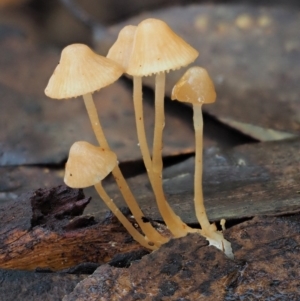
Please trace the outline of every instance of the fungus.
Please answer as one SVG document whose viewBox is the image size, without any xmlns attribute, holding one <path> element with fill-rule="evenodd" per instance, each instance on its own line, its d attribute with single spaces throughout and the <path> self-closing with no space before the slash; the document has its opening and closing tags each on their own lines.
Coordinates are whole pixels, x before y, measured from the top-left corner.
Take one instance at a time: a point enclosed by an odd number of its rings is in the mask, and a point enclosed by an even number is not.
<svg viewBox="0 0 300 301">
<path fill-rule="evenodd" d="M 61 55 L 60 61 L 51 77 L 45 90 L 45 93 L 48 97 L 56 99 L 65 99 L 74 97 L 83 96 L 84 101 L 92 126 L 93 130 L 100 145 L 107 148 L 107 142 L 100 124 L 97 111 L 93 100 L 92 93 L 115 82 L 123 73 L 123 68 L 118 64 L 111 60 L 96 54 L 88 46 L 81 44 L 73 44 L 64 48 Z"/>
<path fill-rule="evenodd" d="M 92 96 L 93 92 L 111 84 L 121 76 L 124 70 L 120 65 L 109 59 L 101 56 L 93 52 L 88 46 L 81 44 L 72 44 L 63 49 L 61 56 L 60 62 L 53 73 L 45 90 L 45 94 L 51 98 L 60 99 L 82 96 L 92 125 L 93 130 L 101 147 L 109 150 L 110 148 L 101 126 L 98 115 Z M 143 222 L 143 214 L 137 203 L 117 164 L 112 171 L 114 177 L 125 200 L 141 229 L 150 240 L 159 244 L 164 243 L 168 240 L 155 230 L 151 224 Z"/>
<path fill-rule="evenodd" d="M 152 169 L 156 173 L 162 173 L 162 158 L 161 154 L 162 148 L 162 134 L 164 126 L 164 107 L 165 73 L 171 70 L 175 70 L 187 65 L 195 60 L 199 53 L 172 31 L 170 27 L 163 21 L 155 19 L 146 19 L 140 23 L 137 27 L 131 54 L 126 72 L 135 77 L 149 76 L 156 73 L 155 86 L 155 121 L 153 147 Z M 138 89 L 141 90 L 141 84 L 138 84 Z M 138 97 L 140 102 L 141 93 L 139 93 Z"/>
<path fill-rule="evenodd" d="M 123 225 L 133 238 L 143 246 L 152 250 L 157 249 L 158 246 L 150 242 L 147 238 L 137 231 L 118 208 L 113 201 L 108 195 L 100 182 L 117 166 L 117 156 L 111 151 L 101 147 L 97 147 L 85 141 L 74 142 L 70 149 L 69 156 L 66 166 L 64 181 L 70 188 L 85 188 L 90 186 L 94 186 L 100 196 L 108 207 Z"/>
<path fill-rule="evenodd" d="M 167 202 L 164 195 L 162 184 L 162 170 L 163 166 L 162 159 L 162 140 L 163 130 L 165 122 L 164 117 L 164 101 L 165 79 L 165 72 L 183 67 L 195 60 L 198 55 L 198 52 L 172 31 L 166 23 L 160 20 L 154 19 L 146 19 L 137 26 L 132 47 L 132 51 L 129 60 L 128 67 L 125 72 L 133 76 L 134 86 L 134 92 L 133 96 L 136 119 L 138 137 L 139 143 L 143 158 L 149 177 L 157 202 L 159 210 L 169 229 L 175 237 L 185 236 L 189 232 L 194 232 L 194 230 L 188 227 L 174 212 Z M 156 73 L 155 86 L 155 120 L 152 159 L 150 153 L 146 138 L 143 117 L 142 92 L 142 76 L 148 76 Z"/>
<path fill-rule="evenodd" d="M 136 32 L 137 26 L 129 25 L 127 25 L 120 31 L 117 39 L 115 43 L 110 48 L 106 57 L 116 62 L 121 65 L 124 69 L 126 71 L 128 67 L 129 61 L 130 55 L 131 57 L 133 43 L 135 34 Z"/>
<path fill-rule="evenodd" d="M 202 105 L 215 102 L 216 96 L 214 85 L 207 72 L 204 68 L 198 67 L 190 67 L 175 85 L 172 91 L 172 100 L 176 99 L 183 102 L 187 102 L 193 104 L 194 118 L 193 116 L 195 132 L 195 147 L 196 151 L 195 158 L 194 195 L 194 199 L 196 215 L 201 227 L 201 234 L 207 238 L 211 244 L 224 251 L 227 256 L 232 258 L 233 256 L 230 243 L 224 239 L 223 234 L 217 231 L 215 224 L 210 224 L 206 212 L 203 199 L 202 180 L 203 166 L 202 168 L 203 146 L 203 128 Z"/>
</svg>

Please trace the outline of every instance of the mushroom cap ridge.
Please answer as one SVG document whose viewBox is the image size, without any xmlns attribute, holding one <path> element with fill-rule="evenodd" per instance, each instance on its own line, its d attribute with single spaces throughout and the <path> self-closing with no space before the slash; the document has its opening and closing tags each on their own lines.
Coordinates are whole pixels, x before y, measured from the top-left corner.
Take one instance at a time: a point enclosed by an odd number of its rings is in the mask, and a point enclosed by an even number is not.
<svg viewBox="0 0 300 301">
<path fill-rule="evenodd" d="M 124 70 L 119 64 L 107 58 L 94 53 L 89 47 L 83 44 L 73 44 L 64 48 L 61 54 L 60 61 L 51 77 L 45 90 L 45 93 L 48 97 L 56 99 L 62 99 L 75 97 L 86 94 L 91 93 L 111 84 L 121 76 Z"/>
<path fill-rule="evenodd" d="M 157 19 L 146 19 L 138 25 L 135 36 L 131 55 L 126 73 L 133 76 L 146 76 L 161 72 L 178 69 L 187 65 L 194 61 L 200 53 L 196 50 L 175 33 L 165 22 Z"/>
<path fill-rule="evenodd" d="M 126 70 L 128 67 L 129 60 L 132 52 L 134 37 L 136 32 L 137 26 L 129 25 L 127 25 L 120 31 L 117 39 L 114 44 L 110 48 L 106 57 L 120 64 Z"/>
</svg>

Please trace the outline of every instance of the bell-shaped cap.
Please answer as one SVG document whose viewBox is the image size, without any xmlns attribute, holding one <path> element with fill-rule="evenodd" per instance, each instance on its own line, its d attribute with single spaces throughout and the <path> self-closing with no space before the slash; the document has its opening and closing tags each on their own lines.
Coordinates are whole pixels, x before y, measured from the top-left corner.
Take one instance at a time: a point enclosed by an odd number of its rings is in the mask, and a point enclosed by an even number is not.
<svg viewBox="0 0 300 301">
<path fill-rule="evenodd" d="M 163 21 L 155 19 L 146 19 L 139 24 L 136 31 L 132 52 L 126 73 L 133 76 L 145 76 L 161 72 L 178 69 L 182 67 L 186 66 L 195 60 L 199 54 L 198 51 L 188 44 L 180 37 L 172 31 L 170 27 Z"/>
<path fill-rule="evenodd" d="M 121 65 L 124 69 L 125 70 L 127 69 L 130 57 L 132 52 L 133 44 L 134 39 L 137 27 L 138 26 L 128 25 L 123 28 L 119 33 L 118 37 L 116 41 L 111 47 L 108 52 L 107 57 L 108 58 L 116 62 Z"/>
<path fill-rule="evenodd" d="M 97 147 L 87 142 L 83 141 L 79 141 L 74 143 L 70 148 L 69 157 L 66 165 L 64 181 L 66 185 L 72 188 L 84 188 L 95 185 L 104 179 L 114 168 L 117 164 L 117 159 L 116 154 L 111 151 L 101 147 Z"/>
<path fill-rule="evenodd" d="M 89 47 L 83 44 L 73 44 L 64 48 L 61 54 L 60 61 L 51 77 L 45 90 L 45 94 L 50 98 L 61 99 L 75 97 L 93 92 L 111 84 L 117 80 L 122 74 L 124 70 L 119 64 L 107 58 L 94 53 Z"/>
<path fill-rule="evenodd" d="M 215 90 L 214 85 L 206 70 L 206 69 L 196 66 L 188 69 L 175 85 L 173 88 L 171 98 L 172 100 L 176 99 L 183 102 L 188 102 L 194 104 L 213 103 L 216 99 L 216 94 Z"/>
</svg>

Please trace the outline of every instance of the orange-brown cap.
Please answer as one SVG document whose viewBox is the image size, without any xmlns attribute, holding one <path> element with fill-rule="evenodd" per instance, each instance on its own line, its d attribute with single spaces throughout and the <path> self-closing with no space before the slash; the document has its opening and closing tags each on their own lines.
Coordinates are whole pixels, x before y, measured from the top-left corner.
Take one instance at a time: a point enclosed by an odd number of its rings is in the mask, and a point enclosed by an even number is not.
<svg viewBox="0 0 300 301">
<path fill-rule="evenodd" d="M 87 142 L 83 141 L 79 141 L 74 143 L 70 148 L 69 157 L 66 165 L 64 181 L 69 187 L 76 188 L 83 188 L 95 185 L 104 179 L 114 168 L 117 164 L 117 159 L 116 155 L 112 151 L 99 147 L 97 147 Z"/>
<path fill-rule="evenodd" d="M 75 97 L 96 91 L 116 81 L 122 74 L 124 70 L 119 64 L 105 57 L 103 57 L 93 52 L 88 46 L 81 44 L 72 44 L 63 49 L 59 63 L 49 81 L 44 93 L 49 97 L 57 99 L 61 99 Z"/>
<path fill-rule="evenodd" d="M 188 102 L 194 104 L 213 103 L 216 99 L 216 94 L 215 90 L 214 85 L 205 68 L 197 67 L 192 67 L 188 69 L 184 75 L 178 81 L 173 88 L 171 96 L 172 100 L 176 99 L 183 102 Z"/>
<path fill-rule="evenodd" d="M 161 72 L 178 69 L 187 65 L 194 61 L 200 53 L 196 50 L 171 30 L 171 28 L 163 21 L 155 19 L 146 19 L 139 24 L 136 31 L 132 52 L 127 71 L 128 74 L 135 76 L 145 76 Z"/>
<path fill-rule="evenodd" d="M 136 32 L 137 26 L 129 25 L 123 28 L 119 33 L 118 37 L 116 41 L 111 47 L 108 52 L 107 57 L 108 58 L 118 63 L 119 64 L 126 70 L 128 66 L 129 61 L 133 46 L 134 37 Z"/>
</svg>

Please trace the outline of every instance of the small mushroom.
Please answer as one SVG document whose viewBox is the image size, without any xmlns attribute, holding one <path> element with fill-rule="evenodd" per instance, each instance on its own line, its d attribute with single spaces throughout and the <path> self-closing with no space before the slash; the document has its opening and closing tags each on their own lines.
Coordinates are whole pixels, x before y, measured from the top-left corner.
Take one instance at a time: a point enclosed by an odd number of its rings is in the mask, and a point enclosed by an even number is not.
<svg viewBox="0 0 300 301">
<path fill-rule="evenodd" d="M 87 142 L 80 141 L 75 143 L 70 147 L 69 157 L 66 166 L 64 181 L 70 188 L 85 188 L 90 186 L 94 186 L 100 196 L 108 207 L 128 231 L 133 238 L 143 246 L 152 250 L 157 249 L 159 245 L 156 244 L 149 241 L 147 237 L 142 235 L 127 219 L 108 195 L 102 186 L 101 182 L 117 165 L 117 156 L 111 151 L 101 147 L 97 147 Z"/>
<path fill-rule="evenodd" d="M 202 229 L 201 233 L 209 240 L 211 245 L 214 245 L 225 252 L 229 257 L 233 257 L 230 243 L 224 239 L 222 233 L 218 232 L 215 225 L 210 223 L 207 216 L 204 204 L 202 187 L 203 159 L 203 128 L 202 105 L 215 102 L 216 96 L 214 85 L 207 72 L 204 68 L 198 67 L 190 67 L 175 85 L 172 91 L 172 100 L 176 99 L 183 102 L 187 102 L 192 104 L 194 113 L 195 143 L 196 152 L 195 159 L 194 194 L 195 192 L 194 198 L 196 215 Z"/>
<path fill-rule="evenodd" d="M 101 56 L 93 52 L 88 46 L 81 44 L 72 44 L 63 49 L 61 56 L 60 62 L 53 73 L 45 90 L 45 94 L 51 98 L 60 99 L 82 96 L 95 134 L 100 146 L 110 150 L 109 145 L 103 131 L 94 102 L 92 96 L 93 92 L 111 84 L 117 80 L 122 74 L 124 70 L 121 66 L 110 59 Z M 168 241 L 154 229 L 150 223 L 143 223 L 143 214 L 132 193 L 117 164 L 112 172 L 120 190 L 128 206 L 135 217 L 137 222 L 143 231 L 151 240 L 162 243 Z"/>
</svg>

